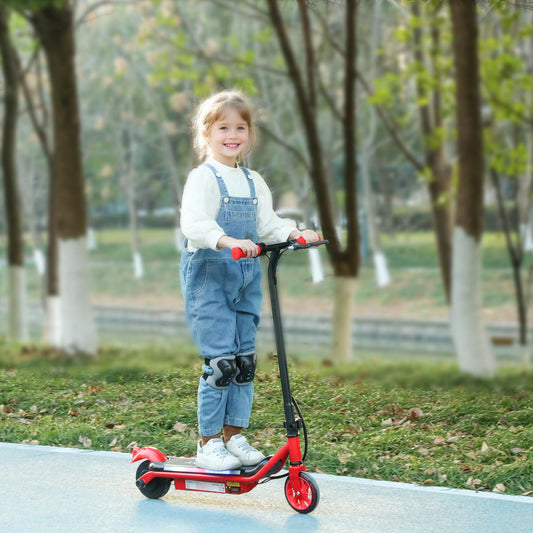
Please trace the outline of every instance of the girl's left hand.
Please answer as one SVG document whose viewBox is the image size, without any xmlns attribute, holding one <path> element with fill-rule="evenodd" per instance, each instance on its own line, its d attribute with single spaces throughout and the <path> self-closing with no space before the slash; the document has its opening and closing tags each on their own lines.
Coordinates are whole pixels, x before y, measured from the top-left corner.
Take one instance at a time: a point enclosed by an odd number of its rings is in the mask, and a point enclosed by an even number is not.
<svg viewBox="0 0 533 533">
<path fill-rule="evenodd" d="M 318 234 L 313 230 L 309 229 L 302 230 L 304 231 L 294 230 L 289 236 L 289 240 L 298 239 L 296 238 L 303 237 L 306 243 L 319 242 L 321 239 Z"/>
</svg>

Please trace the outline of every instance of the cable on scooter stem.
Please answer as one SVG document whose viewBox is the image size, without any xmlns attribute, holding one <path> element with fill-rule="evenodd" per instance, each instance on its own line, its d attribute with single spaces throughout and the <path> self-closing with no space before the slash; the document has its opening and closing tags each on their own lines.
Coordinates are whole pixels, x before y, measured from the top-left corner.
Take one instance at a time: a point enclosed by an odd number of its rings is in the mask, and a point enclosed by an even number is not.
<svg viewBox="0 0 533 533">
<path fill-rule="evenodd" d="M 307 243 L 303 237 L 298 237 L 300 238 L 272 245 L 266 245 L 262 243 L 257 244 L 259 255 L 266 255 L 269 251 L 280 250 L 282 254 L 289 249 L 300 249 L 313 247 L 319 245 L 328 244 L 327 240 L 323 241 L 319 236 L 319 241 L 310 243 Z M 291 393 L 291 402 L 295 409 L 299 417 L 298 423 L 301 423 L 301 427 L 303 432 L 304 448 L 302 455 L 302 463 L 304 462 L 307 455 L 308 447 L 308 434 L 303 415 L 296 400 Z M 231 249 L 231 255 L 234 260 L 238 260 L 247 257 L 241 248 L 236 247 L 236 248 Z M 269 476 L 260 481 L 259 484 L 265 483 L 273 479 L 278 479 L 287 477 L 289 473 L 287 473 L 275 476 Z M 270 255 L 266 257 L 270 259 Z"/>
</svg>

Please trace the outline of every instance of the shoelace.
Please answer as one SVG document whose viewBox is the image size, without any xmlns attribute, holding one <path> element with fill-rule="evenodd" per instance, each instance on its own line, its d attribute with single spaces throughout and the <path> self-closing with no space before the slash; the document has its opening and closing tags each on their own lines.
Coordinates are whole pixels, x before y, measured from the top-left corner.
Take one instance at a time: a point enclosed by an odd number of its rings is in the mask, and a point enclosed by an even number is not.
<svg viewBox="0 0 533 533">
<path fill-rule="evenodd" d="M 242 452 L 246 453 L 255 452 L 256 450 L 246 441 L 242 441 L 241 443 L 237 445 L 237 448 L 241 450 Z"/>
<path fill-rule="evenodd" d="M 226 457 L 229 455 L 231 455 L 226 449 L 226 448 L 222 446 L 223 447 L 218 447 L 212 450 L 211 454 L 212 453 L 216 455 L 221 458 Z"/>
</svg>

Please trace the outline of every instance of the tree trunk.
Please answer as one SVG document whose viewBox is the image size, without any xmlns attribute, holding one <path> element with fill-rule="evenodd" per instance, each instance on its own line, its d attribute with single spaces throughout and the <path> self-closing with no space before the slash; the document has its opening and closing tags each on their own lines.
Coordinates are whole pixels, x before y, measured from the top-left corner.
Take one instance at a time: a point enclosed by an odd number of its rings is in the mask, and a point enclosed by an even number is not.
<svg viewBox="0 0 533 533">
<path fill-rule="evenodd" d="M 344 251 L 336 229 L 334 199 L 329 182 L 329 176 L 325 163 L 324 150 L 320 141 L 318 117 L 315 102 L 316 97 L 314 81 L 317 75 L 312 46 L 311 31 L 307 14 L 308 7 L 306 2 L 298 1 L 302 23 L 305 52 L 305 77 L 294 53 L 277 0 L 268 0 L 269 15 L 287 66 L 289 78 L 294 88 L 301 120 L 304 127 L 309 161 L 310 176 L 314 186 L 320 220 L 324 236 L 329 242 L 328 251 L 335 277 L 340 279 L 351 278 L 356 281 L 360 264 L 359 250 L 360 246 L 357 195 L 356 140 L 356 97 L 356 18 L 357 4 L 356 0 L 346 0 L 345 17 L 345 70 L 343 128 L 344 156 L 345 161 L 344 190 L 346 203 L 345 212 L 347 223 L 347 243 Z M 333 328 L 333 356 L 338 359 L 345 360 L 351 358 L 350 342 L 351 328 L 334 319 Z M 334 316 L 343 318 L 346 323 L 351 317 L 353 291 L 349 291 L 341 298 L 336 298 Z"/>
<path fill-rule="evenodd" d="M 140 252 L 140 239 L 139 235 L 137 211 L 136 190 L 135 155 L 136 142 L 134 136 L 130 130 L 125 129 L 123 133 L 125 149 L 124 178 L 126 182 L 126 190 L 128 202 L 128 207 L 130 227 L 132 252 L 134 276 L 137 280 L 144 276 L 142 256 Z"/>
<path fill-rule="evenodd" d="M 476 3 L 472 1 L 452 0 L 450 4 L 453 33 L 453 45 L 456 87 L 459 170 L 459 180 L 457 196 L 456 223 L 453 236 L 453 250 L 451 324 L 453 337 L 461 371 L 481 377 L 491 377 L 495 371 L 494 359 L 488 341 L 482 317 L 481 268 L 481 243 L 483 216 L 484 157 L 483 148 L 480 85 L 478 54 L 478 33 Z"/>
<path fill-rule="evenodd" d="M 521 244 L 520 229 L 517 227 L 516 238 L 516 244 L 512 241 L 512 229 L 506 209 L 499 177 L 497 170 L 491 169 L 490 174 L 496 194 L 498 210 L 503 232 L 504 234 L 508 253 L 510 258 L 514 284 L 519 327 L 519 342 L 524 348 L 527 344 L 527 305 L 526 296 L 522 280 L 522 264 L 524 256 L 524 252 Z"/>
<path fill-rule="evenodd" d="M 41 71 L 39 57 L 35 61 L 38 84 L 35 98 L 24 77 L 20 78 L 29 116 L 43 152 L 47 166 L 49 180 L 48 203 L 47 243 L 45 276 L 46 276 L 45 318 L 44 337 L 45 341 L 57 348 L 61 347 L 59 290 L 58 283 L 57 236 L 55 220 L 54 180 L 54 170 L 53 155 L 48 133 L 48 110 L 43 94 Z M 38 107 L 41 111 L 41 120 L 37 115 Z M 18 59 L 19 68 L 20 70 L 20 59 Z"/>
<path fill-rule="evenodd" d="M 53 186 L 53 210 L 55 214 L 53 224 L 57 230 L 58 279 L 60 294 L 60 320 L 61 348 L 68 353 L 81 353 L 94 354 L 97 348 L 96 334 L 90 301 L 87 241 L 87 219 L 82 167 L 79 114 L 75 67 L 75 50 L 73 16 L 68 2 L 53 4 L 33 12 L 31 19 L 46 55 L 51 86 L 52 100 L 54 141 L 53 161 L 55 182 Z"/>
<path fill-rule="evenodd" d="M 420 120 L 426 165 L 431 175 L 428 187 L 430 198 L 439 263 L 446 299 L 450 302 L 451 282 L 452 247 L 452 212 L 450 200 L 452 177 L 451 165 L 447 162 L 442 139 L 436 146 L 435 134 L 442 125 L 441 114 L 441 93 L 439 72 L 434 72 L 436 81 L 429 99 L 418 76 L 416 80 L 418 99 L 429 103 L 419 106 Z M 413 30 L 415 48 L 414 55 L 417 62 L 423 67 L 426 63 L 426 55 L 424 54 L 422 30 L 426 25 L 418 23 Z M 440 36 L 438 27 L 431 30 L 431 38 L 432 46 L 430 55 L 434 66 L 437 58 L 441 53 L 439 43 Z M 421 17 L 419 1 L 412 4 L 413 14 L 417 17 Z"/>
<path fill-rule="evenodd" d="M 363 185 L 363 200 L 367 221 L 369 238 L 373 255 L 376 278 L 376 282 L 379 288 L 389 285 L 391 280 L 385 255 L 381 245 L 380 232 L 374 201 L 374 197 L 371 184 L 370 173 L 370 161 L 372 148 L 375 144 L 376 134 L 376 110 L 371 107 L 370 112 L 369 122 L 361 155 L 361 174 Z M 370 83 L 374 84 L 374 68 L 376 61 L 376 51 L 378 46 L 379 36 L 379 31 L 381 20 L 381 1 L 375 1 L 373 10 L 370 55 L 371 62 L 370 75 Z"/>
<path fill-rule="evenodd" d="M 20 200 L 18 190 L 16 160 L 16 134 L 17 130 L 19 77 L 15 53 L 9 36 L 8 17 L 5 7 L 0 5 L 0 50 L 2 61 L 2 67 L 5 84 L 3 132 L 2 137 L 1 162 L 4 185 L 4 198 L 7 217 L 9 284 L 9 337 L 23 341 L 27 341 L 27 329 L 25 315 L 25 285 L 24 252 Z"/>
</svg>

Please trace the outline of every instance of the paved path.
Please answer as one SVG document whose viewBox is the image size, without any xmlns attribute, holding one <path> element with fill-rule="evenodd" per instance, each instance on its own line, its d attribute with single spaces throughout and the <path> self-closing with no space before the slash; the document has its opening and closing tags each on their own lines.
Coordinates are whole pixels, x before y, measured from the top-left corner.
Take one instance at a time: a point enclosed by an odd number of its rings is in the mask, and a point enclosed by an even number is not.
<svg viewBox="0 0 533 533">
<path fill-rule="evenodd" d="M 416 486 L 326 475 L 314 475 L 320 487 L 321 499 L 317 508 L 309 516 L 296 513 L 287 505 L 283 492 L 283 480 L 274 480 L 242 495 L 223 495 L 171 490 L 162 500 L 150 500 L 143 497 L 134 484 L 135 471 L 138 463 L 129 464 L 130 455 L 118 453 L 0 443 L 0 533 L 32 532 L 99 533 L 153 532 L 202 533 L 323 532 L 382 533 L 530 533 L 533 529 L 533 498 Z"/>
</svg>

